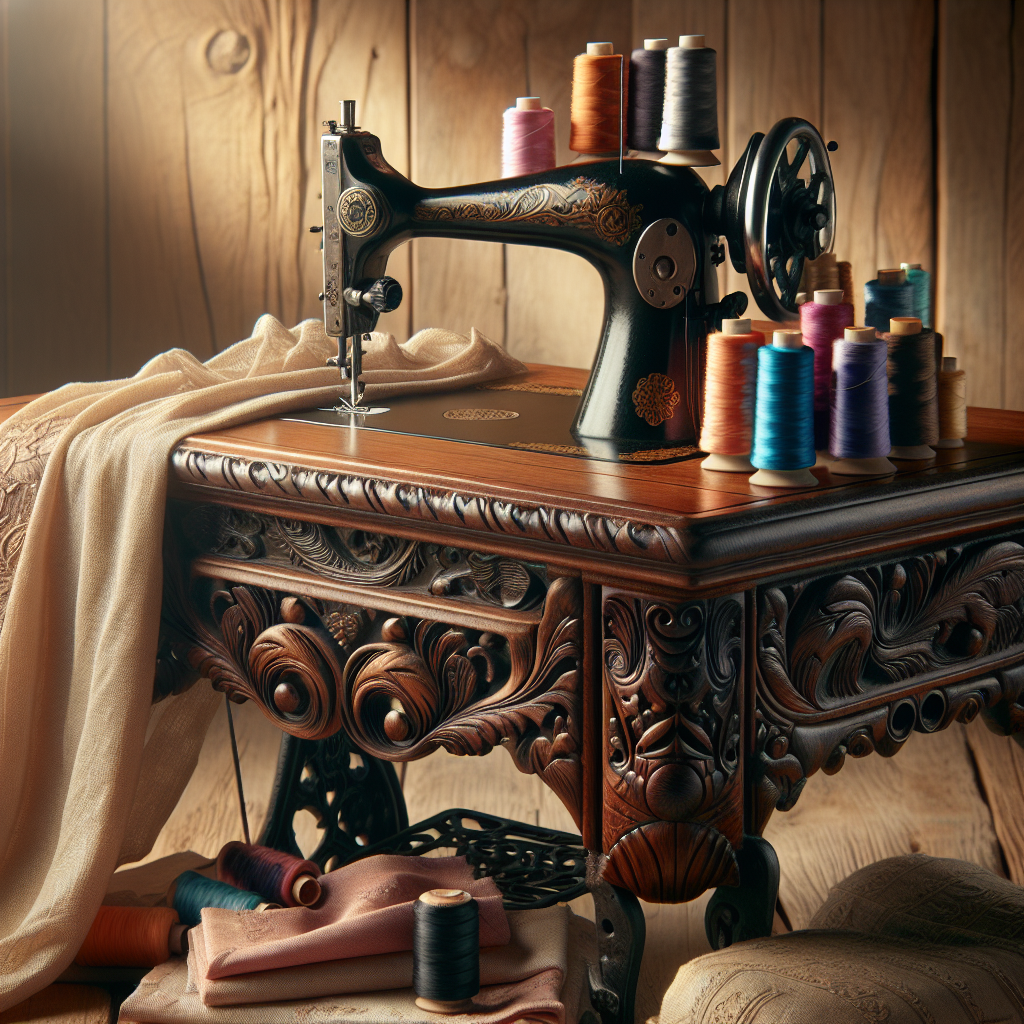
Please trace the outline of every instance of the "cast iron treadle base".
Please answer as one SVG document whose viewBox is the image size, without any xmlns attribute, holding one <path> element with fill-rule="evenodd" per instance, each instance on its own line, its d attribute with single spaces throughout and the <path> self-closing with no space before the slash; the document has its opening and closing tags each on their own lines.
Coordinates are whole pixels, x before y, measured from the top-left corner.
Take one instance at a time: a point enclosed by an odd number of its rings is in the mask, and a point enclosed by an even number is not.
<svg viewBox="0 0 1024 1024">
<path fill-rule="evenodd" d="M 283 734 L 268 818 L 258 843 L 302 857 L 295 840 L 294 815 L 301 810 L 309 810 L 317 820 L 323 835 L 310 859 L 327 872 L 356 856 L 363 849 L 407 827 L 408 819 L 401 786 L 392 764 L 372 757 L 358 750 L 341 730 L 328 738 L 320 741 L 303 740 Z"/>
<path fill-rule="evenodd" d="M 705 914 L 706 935 L 713 949 L 721 949 L 737 942 L 771 935 L 780 878 L 780 868 L 776 853 L 770 843 L 759 837 L 745 835 L 742 845 L 736 852 L 741 884 L 736 887 L 718 887 L 709 902 Z"/>
</svg>

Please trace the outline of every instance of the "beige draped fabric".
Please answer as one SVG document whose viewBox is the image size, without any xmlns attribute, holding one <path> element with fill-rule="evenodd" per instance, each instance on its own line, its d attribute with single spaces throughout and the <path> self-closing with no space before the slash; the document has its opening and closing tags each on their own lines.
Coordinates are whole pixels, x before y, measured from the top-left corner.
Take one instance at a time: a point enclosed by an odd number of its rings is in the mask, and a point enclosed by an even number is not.
<svg viewBox="0 0 1024 1024">
<path fill-rule="evenodd" d="M 0 428 L 0 605 L 6 599 L 0 645 L 0 935 L 0 1010 L 26 998 L 54 979 L 72 959 L 92 920 L 114 868 L 145 856 L 193 771 L 217 698 L 204 683 L 151 709 L 162 579 L 161 542 L 169 454 L 184 436 L 334 401 L 342 390 L 337 372 L 324 364 L 337 347 L 314 320 L 289 331 L 268 315 L 259 321 L 253 335 L 203 364 L 181 349 L 159 355 L 128 380 L 68 385 L 31 403 Z M 369 402 L 408 390 L 444 390 L 502 377 L 526 368 L 475 332 L 470 339 L 432 331 L 398 347 L 389 335 L 373 335 L 365 359 Z"/>
</svg>

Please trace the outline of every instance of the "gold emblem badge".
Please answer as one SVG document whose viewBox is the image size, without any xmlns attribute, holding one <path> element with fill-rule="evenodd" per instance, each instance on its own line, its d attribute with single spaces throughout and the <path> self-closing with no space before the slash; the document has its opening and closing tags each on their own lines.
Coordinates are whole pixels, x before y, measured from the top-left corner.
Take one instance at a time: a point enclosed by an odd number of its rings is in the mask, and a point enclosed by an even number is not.
<svg viewBox="0 0 1024 1024">
<path fill-rule="evenodd" d="M 373 190 L 364 187 L 356 186 L 344 191 L 339 198 L 337 215 L 342 228 L 347 234 L 357 237 L 363 237 L 373 234 L 379 229 L 381 220 L 381 207 Z"/>
<path fill-rule="evenodd" d="M 680 402 L 680 396 L 671 378 L 661 373 L 653 373 L 638 380 L 632 396 L 636 414 L 652 426 L 656 426 L 670 419 Z"/>
</svg>

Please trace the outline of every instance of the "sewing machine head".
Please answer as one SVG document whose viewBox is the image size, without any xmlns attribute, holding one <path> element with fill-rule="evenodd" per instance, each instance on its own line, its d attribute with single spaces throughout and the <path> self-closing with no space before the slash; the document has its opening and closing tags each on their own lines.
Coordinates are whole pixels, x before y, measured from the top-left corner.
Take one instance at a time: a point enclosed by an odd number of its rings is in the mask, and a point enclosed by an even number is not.
<svg viewBox="0 0 1024 1024">
<path fill-rule="evenodd" d="M 709 190 L 692 168 L 640 160 L 595 160 L 515 178 L 443 189 L 423 189 L 393 169 L 382 156 L 379 139 L 354 125 L 354 101 L 345 101 L 342 125 L 331 122 L 322 139 L 323 202 L 324 316 L 327 334 L 338 337 L 343 373 L 355 381 L 351 400 L 358 401 L 359 336 L 373 329 L 380 313 L 398 307 L 402 288 L 385 274 L 388 254 L 409 238 L 433 235 L 555 247 L 579 254 L 599 270 L 605 286 L 604 324 L 597 355 L 572 430 L 587 446 L 606 444 L 625 451 L 693 443 L 700 434 L 704 342 L 708 333 L 745 310 L 746 296 L 736 292 L 719 299 L 715 267 L 725 259 L 724 235 L 734 269 L 747 275 L 757 303 L 770 320 L 797 319 L 795 299 L 804 261 L 832 248 L 836 207 L 827 149 L 815 127 L 796 117 L 780 121 L 765 135 L 755 133 L 725 185 Z M 346 338 L 356 339 L 347 357 Z"/>
</svg>

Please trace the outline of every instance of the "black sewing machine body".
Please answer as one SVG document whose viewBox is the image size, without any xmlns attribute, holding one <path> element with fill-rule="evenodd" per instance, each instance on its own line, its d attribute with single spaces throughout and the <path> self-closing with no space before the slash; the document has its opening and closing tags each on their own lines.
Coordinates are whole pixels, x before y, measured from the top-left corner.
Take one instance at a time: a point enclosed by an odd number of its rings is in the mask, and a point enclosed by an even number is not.
<svg viewBox="0 0 1024 1024">
<path fill-rule="evenodd" d="M 328 334 L 339 337 L 339 361 L 352 374 L 352 357 L 345 356 L 345 339 L 357 339 L 375 327 L 380 311 L 397 307 L 401 288 L 385 276 L 389 253 L 412 237 L 440 236 L 553 247 L 575 253 L 597 267 L 605 286 L 604 326 L 594 365 L 572 429 L 584 444 L 626 451 L 695 443 L 700 431 L 704 345 L 708 332 L 720 326 L 723 316 L 740 316 L 747 303 L 741 292 L 719 301 L 715 264 L 725 258 L 718 236 L 734 237 L 736 212 L 749 190 L 755 136 L 726 187 L 711 191 L 691 168 L 643 160 L 604 159 L 576 163 L 531 175 L 444 189 L 421 188 L 390 166 L 383 157 L 379 139 L 366 131 L 332 123 L 322 139 L 323 176 L 324 318 Z"/>
</svg>

